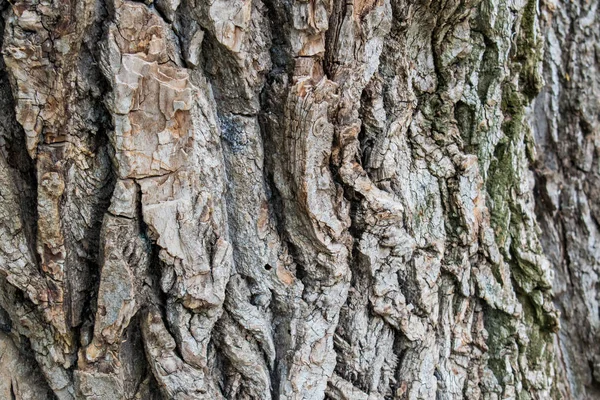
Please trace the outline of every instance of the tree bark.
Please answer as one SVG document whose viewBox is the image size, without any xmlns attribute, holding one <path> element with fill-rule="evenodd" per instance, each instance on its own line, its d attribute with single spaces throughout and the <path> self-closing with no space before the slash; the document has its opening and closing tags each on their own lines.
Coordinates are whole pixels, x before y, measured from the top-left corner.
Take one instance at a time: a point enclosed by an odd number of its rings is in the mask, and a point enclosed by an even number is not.
<svg viewBox="0 0 600 400">
<path fill-rule="evenodd" d="M 384 400 L 393 399 L 600 399 L 600 13 L 598 0 L 181 0 L 0 0 L 3 36 L 0 75 L 0 397 L 8 399 L 181 399 Z"/>
</svg>

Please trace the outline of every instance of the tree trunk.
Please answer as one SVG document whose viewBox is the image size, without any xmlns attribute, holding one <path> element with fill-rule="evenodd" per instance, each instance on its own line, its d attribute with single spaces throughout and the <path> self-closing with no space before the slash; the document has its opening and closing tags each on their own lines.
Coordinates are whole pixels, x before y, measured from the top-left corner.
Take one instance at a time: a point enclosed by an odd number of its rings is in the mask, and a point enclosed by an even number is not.
<svg viewBox="0 0 600 400">
<path fill-rule="evenodd" d="M 600 399 L 600 15 L 599 0 L 345 0 L 0 0 L 3 32 L 0 71 L 0 399 L 274 399 L 299 400 L 478 399 Z"/>
</svg>

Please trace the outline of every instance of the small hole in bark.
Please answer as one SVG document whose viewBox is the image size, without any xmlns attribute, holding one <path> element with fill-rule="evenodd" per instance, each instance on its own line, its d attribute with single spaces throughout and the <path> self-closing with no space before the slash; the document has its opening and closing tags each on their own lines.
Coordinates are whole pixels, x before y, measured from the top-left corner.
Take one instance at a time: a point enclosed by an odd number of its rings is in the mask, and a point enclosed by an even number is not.
<svg viewBox="0 0 600 400">
<path fill-rule="evenodd" d="M 272 268 L 273 267 L 269 264 L 265 264 L 264 269 L 268 271 L 270 271 Z"/>
</svg>

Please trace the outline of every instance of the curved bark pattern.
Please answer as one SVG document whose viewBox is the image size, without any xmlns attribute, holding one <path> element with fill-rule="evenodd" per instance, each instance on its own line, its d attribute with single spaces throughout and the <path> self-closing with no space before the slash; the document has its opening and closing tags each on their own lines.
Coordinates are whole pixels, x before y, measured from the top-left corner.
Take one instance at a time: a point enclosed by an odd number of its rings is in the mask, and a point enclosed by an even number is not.
<svg viewBox="0 0 600 400">
<path fill-rule="evenodd" d="M 478 0 L 147 0 L 0 0 L 3 27 L 0 91 L 0 373 L 0 397 L 19 399 L 274 399 L 305 400 L 470 399 L 590 399 L 600 396 L 599 304 L 600 228 L 598 149 L 600 120 L 600 25 L 598 1 Z"/>
</svg>

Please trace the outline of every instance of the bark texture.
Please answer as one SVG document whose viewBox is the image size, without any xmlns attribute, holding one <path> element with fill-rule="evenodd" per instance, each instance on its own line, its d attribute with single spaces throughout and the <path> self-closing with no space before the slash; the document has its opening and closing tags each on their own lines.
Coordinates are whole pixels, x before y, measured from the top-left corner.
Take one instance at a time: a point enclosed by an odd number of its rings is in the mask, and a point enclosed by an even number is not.
<svg viewBox="0 0 600 400">
<path fill-rule="evenodd" d="M 596 0 L 2 0 L 2 57 L 0 69 L 0 397 L 8 399 L 111 400 L 140 399 L 382 400 L 399 399 L 600 399 L 600 10 Z"/>
</svg>

